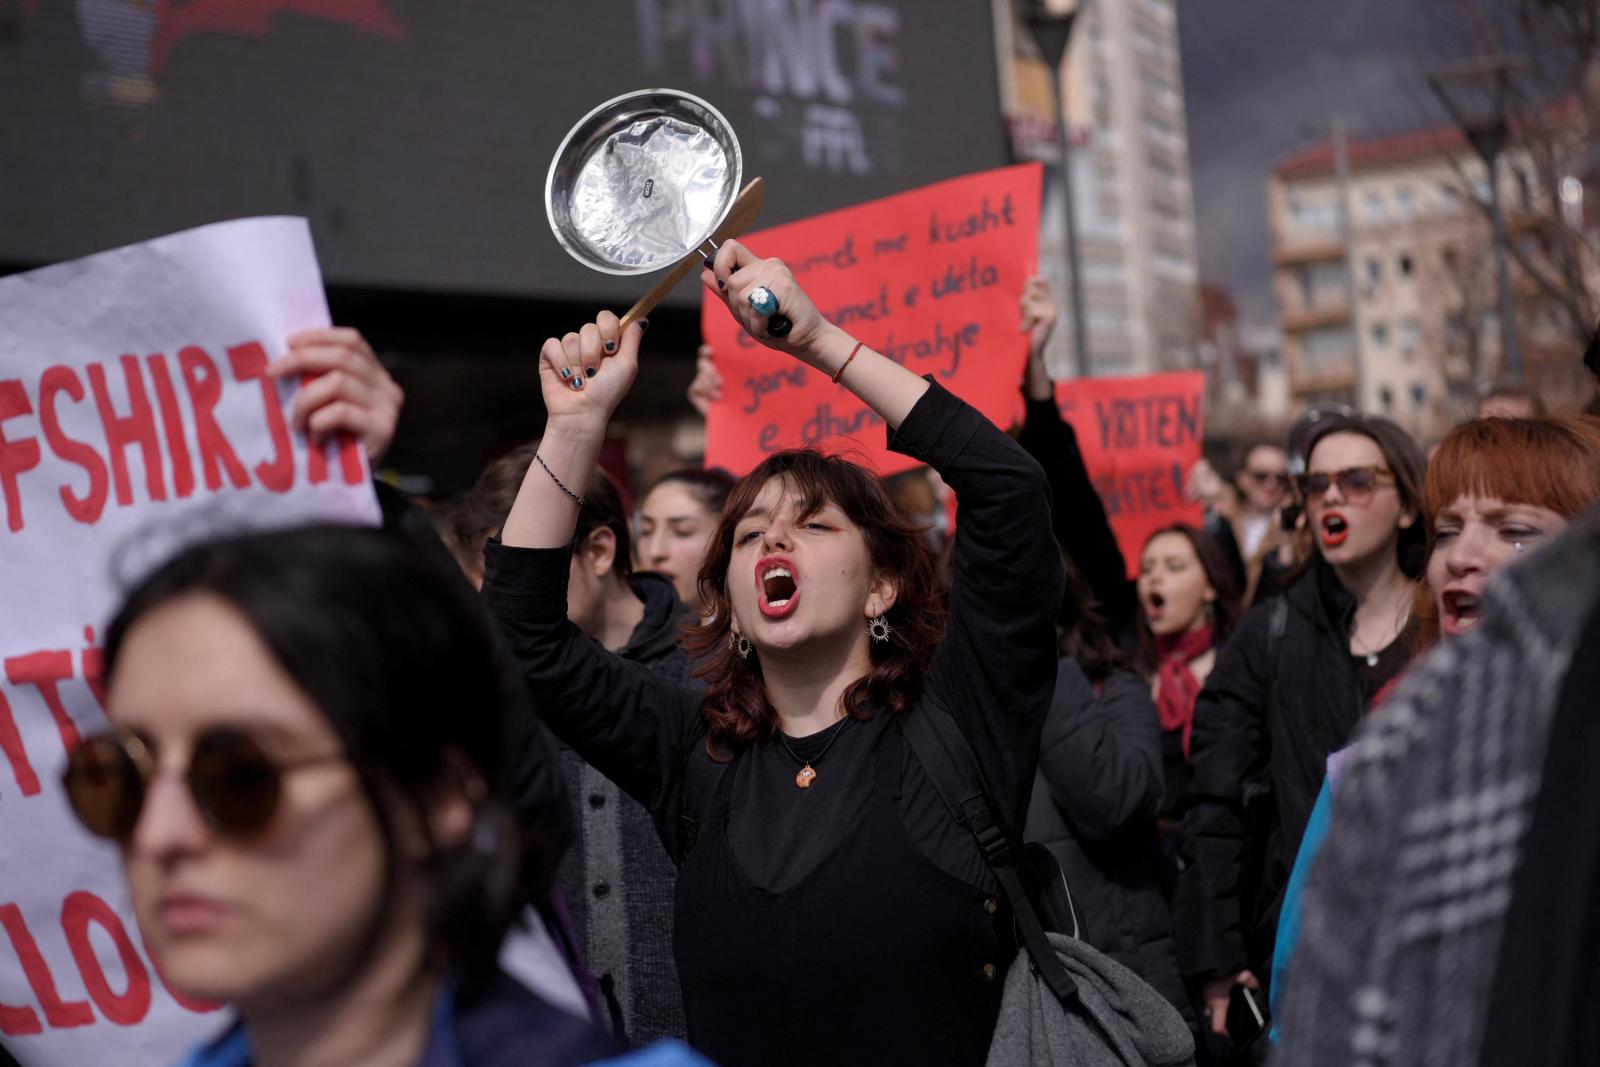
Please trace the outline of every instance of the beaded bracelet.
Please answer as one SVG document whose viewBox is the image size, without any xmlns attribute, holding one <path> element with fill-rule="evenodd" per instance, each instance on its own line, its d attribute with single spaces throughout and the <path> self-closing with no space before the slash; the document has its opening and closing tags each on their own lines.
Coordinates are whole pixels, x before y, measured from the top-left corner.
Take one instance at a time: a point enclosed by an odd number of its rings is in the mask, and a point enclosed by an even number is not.
<svg viewBox="0 0 1600 1067">
<path fill-rule="evenodd" d="M 573 492 L 559 479 L 544 460 L 536 451 L 534 458 L 560 489 L 577 503 L 580 509 L 586 506 L 585 498 Z"/>
</svg>

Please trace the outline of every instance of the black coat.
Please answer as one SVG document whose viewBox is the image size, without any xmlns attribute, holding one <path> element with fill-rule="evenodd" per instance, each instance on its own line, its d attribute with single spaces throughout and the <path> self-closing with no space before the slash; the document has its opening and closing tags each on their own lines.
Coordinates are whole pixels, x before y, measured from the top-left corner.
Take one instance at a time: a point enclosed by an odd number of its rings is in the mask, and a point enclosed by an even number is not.
<svg viewBox="0 0 1600 1067">
<path fill-rule="evenodd" d="M 1038 767 L 1026 824 L 1026 839 L 1049 847 L 1065 874 L 1085 940 L 1144 979 L 1192 1021 L 1193 1011 L 1179 971 L 1168 905 L 1161 887 L 1161 849 L 1155 822 L 1164 794 L 1160 722 L 1146 683 L 1131 673 L 1119 672 L 1106 679 L 1099 696 L 1075 660 L 1062 659 L 1053 699 L 1043 730 Z"/>
<path fill-rule="evenodd" d="M 1327 756 L 1347 744 L 1365 709 L 1363 690 L 1349 651 L 1349 627 L 1356 602 L 1321 558 L 1280 598 L 1254 607 L 1221 652 L 1196 705 L 1191 748 L 1192 779 L 1180 809 L 1180 869 L 1171 906 L 1183 972 L 1190 978 L 1213 977 L 1250 967 L 1262 979 L 1268 973 L 1282 892 L 1324 777 Z"/>
</svg>

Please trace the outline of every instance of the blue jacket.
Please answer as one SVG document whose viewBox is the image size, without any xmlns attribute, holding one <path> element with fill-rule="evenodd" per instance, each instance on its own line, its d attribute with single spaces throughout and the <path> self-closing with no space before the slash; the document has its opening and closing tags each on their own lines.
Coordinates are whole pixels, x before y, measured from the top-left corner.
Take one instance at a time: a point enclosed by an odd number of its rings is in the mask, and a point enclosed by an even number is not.
<svg viewBox="0 0 1600 1067">
<path fill-rule="evenodd" d="M 629 1053 L 614 1038 L 586 1021 L 555 1008 L 505 975 L 498 975 L 482 996 L 465 1008 L 457 1007 L 452 986 L 443 984 L 435 1001 L 434 1019 L 426 1046 L 415 1067 L 578 1067 L 603 1064 L 607 1067 L 711 1067 L 707 1062 L 679 1042 L 663 1042 Z M 253 1060 L 247 1032 L 238 1020 L 226 1032 L 189 1054 L 180 1067 L 251 1067 Z"/>
</svg>

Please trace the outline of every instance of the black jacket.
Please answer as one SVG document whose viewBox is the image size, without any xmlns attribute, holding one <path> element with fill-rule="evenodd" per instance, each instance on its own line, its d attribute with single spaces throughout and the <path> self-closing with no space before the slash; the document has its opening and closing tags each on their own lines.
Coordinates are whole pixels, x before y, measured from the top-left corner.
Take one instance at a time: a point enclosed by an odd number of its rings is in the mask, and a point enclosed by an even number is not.
<svg viewBox="0 0 1600 1067">
<path fill-rule="evenodd" d="M 1348 632 L 1356 602 L 1321 558 L 1280 598 L 1254 607 L 1222 650 L 1196 705 L 1191 748 L 1192 779 L 1181 806 L 1180 867 L 1171 911 L 1184 975 L 1197 979 L 1231 973 L 1248 967 L 1263 979 L 1269 969 L 1282 891 L 1325 774 L 1326 757 L 1347 744 L 1365 709 L 1363 690 L 1350 654 Z"/>
<path fill-rule="evenodd" d="M 657 838 L 650 811 L 566 747 L 560 757 L 568 791 L 576 802 L 579 832 L 557 871 L 588 964 L 615 1028 L 637 1044 L 685 1035 L 687 1029 L 672 951 L 674 865 Z M 671 582 L 656 573 L 637 573 L 629 585 L 645 606 L 644 615 L 617 655 L 667 681 L 693 687 L 699 683 L 689 676 L 689 660 L 680 642 L 683 627 L 696 621 L 692 610 L 679 600 Z"/>
<path fill-rule="evenodd" d="M 1135 675 L 1122 671 L 1106 679 L 1099 696 L 1075 660 L 1060 661 L 1054 696 L 1042 734 L 1038 769 L 1026 824 L 1026 839 L 1049 847 L 1065 873 L 1085 940 L 1144 979 L 1193 1022 L 1193 1011 L 1179 972 L 1169 909 L 1161 887 L 1161 849 L 1155 821 L 1164 793 L 1160 722 L 1147 685 Z"/>
<path fill-rule="evenodd" d="M 1054 400 L 1029 400 L 1018 443 L 1041 465 L 1050 487 L 1052 502 L 1052 527 L 1055 539 L 1090 590 L 1114 640 L 1129 653 L 1138 647 L 1137 622 L 1139 608 L 1135 583 L 1127 578 L 1127 565 L 1101 499 L 1088 472 L 1072 425 L 1064 420 Z M 1073 606 L 1064 600 L 1062 607 L 1063 618 Z"/>
</svg>

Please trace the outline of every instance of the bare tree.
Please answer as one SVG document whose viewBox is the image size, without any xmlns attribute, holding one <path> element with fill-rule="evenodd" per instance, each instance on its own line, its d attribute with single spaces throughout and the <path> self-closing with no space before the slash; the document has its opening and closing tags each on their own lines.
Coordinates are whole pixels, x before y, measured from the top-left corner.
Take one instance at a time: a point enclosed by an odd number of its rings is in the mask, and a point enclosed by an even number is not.
<svg viewBox="0 0 1600 1067">
<path fill-rule="evenodd" d="M 1501 196 L 1510 217 L 1509 255 L 1518 273 L 1517 304 L 1520 337 L 1530 333 L 1526 346 L 1544 362 L 1568 353 L 1574 365 L 1600 317 L 1595 285 L 1600 273 L 1600 234 L 1590 220 L 1600 216 L 1585 200 L 1585 191 L 1600 196 L 1600 154 L 1595 135 L 1600 132 L 1600 0 L 1437 0 L 1431 13 L 1438 26 L 1439 58 L 1513 54 L 1526 60 L 1509 78 L 1505 106 L 1509 140 L 1503 160 L 1514 162 L 1511 181 L 1502 183 Z M 1452 156 L 1467 199 L 1488 219 L 1489 203 L 1473 192 L 1478 187 L 1466 156 Z M 1478 279 L 1461 277 L 1462 312 L 1476 321 L 1483 309 L 1467 305 L 1483 300 Z M 1470 96 L 1462 110 L 1469 112 L 1487 102 L 1469 99 L 1472 92 L 1489 93 L 1488 85 L 1459 87 Z M 1545 366 L 1534 377 L 1564 380 L 1566 367 Z M 1462 272 L 1477 274 L 1476 265 L 1462 260 Z M 1475 341 L 1472 354 L 1482 372 Z"/>
</svg>

